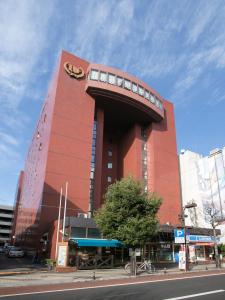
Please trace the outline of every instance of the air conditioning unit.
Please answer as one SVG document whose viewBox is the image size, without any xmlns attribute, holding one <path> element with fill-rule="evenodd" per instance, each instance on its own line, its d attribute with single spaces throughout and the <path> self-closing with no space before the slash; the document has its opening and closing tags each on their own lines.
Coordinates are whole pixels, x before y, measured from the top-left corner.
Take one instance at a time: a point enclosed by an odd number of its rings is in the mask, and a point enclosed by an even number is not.
<svg viewBox="0 0 225 300">
<path fill-rule="evenodd" d="M 78 213 L 78 218 L 88 218 L 88 214 L 86 213 Z"/>
</svg>

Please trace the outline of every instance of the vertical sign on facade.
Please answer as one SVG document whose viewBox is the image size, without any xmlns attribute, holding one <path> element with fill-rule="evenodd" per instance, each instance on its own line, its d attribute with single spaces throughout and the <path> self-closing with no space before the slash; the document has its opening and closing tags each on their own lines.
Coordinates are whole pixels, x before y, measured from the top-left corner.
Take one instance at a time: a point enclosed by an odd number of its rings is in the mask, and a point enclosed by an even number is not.
<svg viewBox="0 0 225 300">
<path fill-rule="evenodd" d="M 67 250 L 68 246 L 67 243 L 61 243 L 60 245 L 59 243 L 58 250 L 57 265 L 57 266 L 66 267 L 67 265 Z"/>
</svg>

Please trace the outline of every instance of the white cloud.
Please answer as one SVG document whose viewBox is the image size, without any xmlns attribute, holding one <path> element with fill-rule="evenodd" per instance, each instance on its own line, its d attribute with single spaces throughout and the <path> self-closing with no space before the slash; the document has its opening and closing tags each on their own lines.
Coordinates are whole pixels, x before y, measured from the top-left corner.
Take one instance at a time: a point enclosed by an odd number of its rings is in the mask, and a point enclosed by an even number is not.
<svg viewBox="0 0 225 300">
<path fill-rule="evenodd" d="M 196 43 L 199 38 L 201 37 L 217 16 L 217 11 L 219 6 L 219 2 L 217 1 L 201 1 L 195 3 L 195 12 L 190 23 L 189 24 L 189 28 L 188 32 L 187 43 L 192 43 L 190 44 Z"/>
<path fill-rule="evenodd" d="M 0 94 L 1 98 L 1 102 L 13 109 L 17 109 L 22 99 L 22 96 L 29 81 L 31 74 L 34 73 L 35 67 L 41 52 L 46 43 L 47 25 L 53 11 L 51 2 L 49 2 L 42 7 L 43 2 L 33 1 L 9 1 L 0 3 L 0 38 L 1 42 L 0 57 L 0 80 L 1 90 Z M 4 96 L 6 93 L 8 96 Z"/>
<path fill-rule="evenodd" d="M 0 140 L 5 142 L 6 143 L 11 145 L 16 146 L 19 144 L 18 140 L 13 136 L 9 134 L 4 132 L 0 132 Z"/>
</svg>

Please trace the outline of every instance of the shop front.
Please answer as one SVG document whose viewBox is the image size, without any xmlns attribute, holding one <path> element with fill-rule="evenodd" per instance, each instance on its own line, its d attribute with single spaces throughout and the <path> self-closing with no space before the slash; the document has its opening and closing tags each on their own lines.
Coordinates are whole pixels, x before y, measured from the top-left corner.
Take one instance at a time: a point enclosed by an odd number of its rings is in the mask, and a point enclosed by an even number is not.
<svg viewBox="0 0 225 300">
<path fill-rule="evenodd" d="M 187 237 L 187 241 L 189 244 L 189 258 L 191 262 L 201 261 L 205 261 L 213 259 L 214 247 L 214 237 L 210 236 L 196 235 L 188 235 Z M 219 242 L 219 238 L 217 236 L 217 243 Z"/>
</svg>

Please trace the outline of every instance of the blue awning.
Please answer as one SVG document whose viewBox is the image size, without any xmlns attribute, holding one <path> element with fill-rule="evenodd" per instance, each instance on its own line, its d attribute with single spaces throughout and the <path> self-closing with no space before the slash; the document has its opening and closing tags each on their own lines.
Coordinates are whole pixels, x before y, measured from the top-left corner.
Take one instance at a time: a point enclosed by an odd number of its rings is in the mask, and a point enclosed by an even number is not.
<svg viewBox="0 0 225 300">
<path fill-rule="evenodd" d="M 69 240 L 76 242 L 79 247 L 115 247 L 122 247 L 123 245 L 121 242 L 115 239 L 110 239 L 112 240 L 106 239 L 99 239 L 81 238 L 73 238 Z"/>
</svg>

